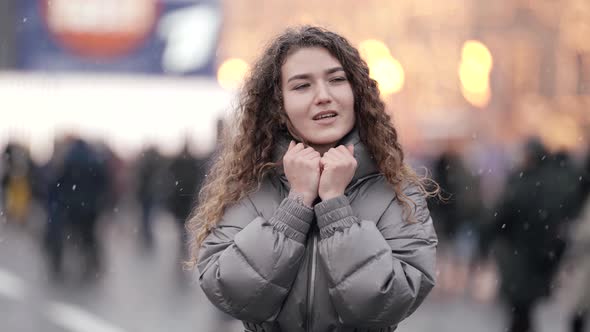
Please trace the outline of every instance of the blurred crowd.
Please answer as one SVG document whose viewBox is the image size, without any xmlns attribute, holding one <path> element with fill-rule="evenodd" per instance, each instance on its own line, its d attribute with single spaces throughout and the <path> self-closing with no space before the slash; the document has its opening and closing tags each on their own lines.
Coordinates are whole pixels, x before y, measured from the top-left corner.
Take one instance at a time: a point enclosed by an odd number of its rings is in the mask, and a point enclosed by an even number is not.
<svg viewBox="0 0 590 332">
<path fill-rule="evenodd" d="M 539 139 L 531 138 L 522 144 L 516 156 L 499 154 L 492 162 L 486 158 L 487 153 L 473 153 L 468 144 L 450 140 L 439 156 L 433 160 L 431 168 L 434 178 L 442 189 L 442 200 L 432 199 L 430 206 L 440 240 L 439 255 L 439 280 L 436 292 L 444 295 L 469 296 L 476 300 L 484 301 L 498 298 L 506 304 L 509 321 L 508 332 L 534 331 L 533 312 L 539 302 L 555 295 L 555 288 L 569 288 L 571 317 L 569 331 L 583 332 L 589 305 L 590 258 L 590 151 L 582 158 L 575 158 L 567 151 L 549 151 Z"/>
<path fill-rule="evenodd" d="M 0 192 L 1 201 L 2 221 L 16 227 L 39 221 L 30 219 L 43 219 L 39 239 L 47 262 L 48 274 L 52 281 L 62 283 L 72 279 L 84 282 L 95 282 L 104 275 L 105 265 L 103 252 L 104 246 L 99 231 L 105 222 L 125 205 L 135 206 L 139 217 L 136 224 L 138 248 L 147 253 L 154 250 L 153 221 L 163 209 L 171 215 L 177 227 L 181 246 L 178 250 L 179 272 L 186 255 L 185 245 L 187 241 L 184 225 L 190 213 L 205 174 L 208 155 L 196 156 L 192 153 L 187 142 L 182 150 L 174 156 L 164 156 L 155 146 L 148 146 L 133 160 L 127 161 L 119 157 L 103 142 L 94 143 L 72 135 L 55 142 L 55 149 L 51 159 L 41 166 L 33 161 L 26 147 L 14 142 L 8 143 L 4 149 L 0 165 L 2 184 Z M 74 270 L 63 265 L 75 266 Z M 76 260 L 73 264 L 67 260 Z"/>
<path fill-rule="evenodd" d="M 571 331 L 582 332 L 589 307 L 590 256 L 590 151 L 581 158 L 574 158 L 566 151 L 550 152 L 539 140 L 532 138 L 518 151 L 518 158 L 504 153 L 477 154 L 462 142 L 449 140 L 437 155 L 424 162 L 441 188 L 443 199 L 432 199 L 429 204 L 440 240 L 438 266 L 439 270 L 438 283 L 434 296 L 445 297 L 468 296 L 478 301 L 503 300 L 507 305 L 511 331 L 531 331 L 532 310 L 538 302 L 553 295 L 557 286 L 572 289 Z M 105 264 L 103 249 L 106 245 L 97 231 L 102 220 L 125 205 L 133 205 L 136 211 L 137 245 L 147 254 L 156 248 L 153 224 L 160 210 L 168 211 L 177 226 L 179 239 L 178 261 L 185 260 L 187 236 L 184 225 L 195 203 L 196 196 L 204 180 L 211 155 L 194 156 L 188 144 L 175 156 L 165 156 L 154 146 L 147 147 L 133 161 L 119 158 L 105 143 L 92 143 L 73 135 L 56 142 L 53 157 L 42 166 L 33 162 L 26 147 L 13 142 L 5 145 L 0 165 L 2 221 L 15 227 L 24 226 L 33 218 L 43 218 L 40 240 L 50 279 L 58 283 L 73 277 L 69 273 L 86 282 L 93 282 L 103 276 Z M 72 251 L 78 259 L 77 270 L 73 272 L 64 267 L 64 256 L 71 256 Z M 35 205 L 42 213 L 32 213 Z"/>
</svg>

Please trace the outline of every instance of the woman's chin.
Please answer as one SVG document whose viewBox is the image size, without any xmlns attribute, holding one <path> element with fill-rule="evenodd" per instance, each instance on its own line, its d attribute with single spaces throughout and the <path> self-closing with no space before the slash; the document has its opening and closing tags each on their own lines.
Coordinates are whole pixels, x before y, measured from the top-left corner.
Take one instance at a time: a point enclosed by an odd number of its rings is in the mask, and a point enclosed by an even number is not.
<svg viewBox="0 0 590 332">
<path fill-rule="evenodd" d="M 312 137 L 310 137 L 306 140 L 312 145 L 319 145 L 323 146 L 328 145 L 335 144 L 341 140 L 347 133 L 348 132 L 341 132 L 325 133 L 328 135 L 315 135 Z"/>
</svg>

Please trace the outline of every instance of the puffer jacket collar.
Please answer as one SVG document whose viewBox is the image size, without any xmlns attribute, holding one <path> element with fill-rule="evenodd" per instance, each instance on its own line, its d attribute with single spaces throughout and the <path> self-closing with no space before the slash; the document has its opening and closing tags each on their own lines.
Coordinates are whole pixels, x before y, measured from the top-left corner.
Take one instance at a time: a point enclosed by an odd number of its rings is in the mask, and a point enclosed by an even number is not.
<svg viewBox="0 0 590 332">
<path fill-rule="evenodd" d="M 358 129 L 355 127 L 336 144 L 338 145 L 345 145 L 354 144 L 354 156 L 357 161 L 357 168 L 353 177 L 347 189 L 348 192 L 359 180 L 365 178 L 365 177 L 379 174 L 379 170 L 367 146 L 361 141 Z M 289 189 L 290 187 L 283 169 L 282 163 L 282 159 L 288 148 L 290 142 L 293 138 L 289 135 L 281 136 L 276 145 L 273 154 L 273 160 L 280 163 L 276 168 L 277 174 L 283 184 Z"/>
</svg>

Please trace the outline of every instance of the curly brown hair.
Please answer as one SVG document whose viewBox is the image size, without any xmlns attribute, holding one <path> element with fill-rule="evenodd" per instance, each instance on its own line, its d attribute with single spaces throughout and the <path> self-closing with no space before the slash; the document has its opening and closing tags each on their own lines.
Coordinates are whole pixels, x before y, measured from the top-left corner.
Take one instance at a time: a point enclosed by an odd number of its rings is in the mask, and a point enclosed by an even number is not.
<svg viewBox="0 0 590 332">
<path fill-rule="evenodd" d="M 403 193 L 403 185 L 414 184 L 426 197 L 438 194 L 438 187 L 430 178 L 418 176 L 404 161 L 404 153 L 398 139 L 398 135 L 380 97 L 377 82 L 369 77 L 369 68 L 356 49 L 344 37 L 320 27 L 304 26 L 288 29 L 273 40 L 253 67 L 242 88 L 236 112 L 234 127 L 224 131 L 220 149 L 199 195 L 199 203 L 187 224 L 191 240 L 190 247 L 191 253 L 190 268 L 196 263 L 199 246 L 223 215 L 225 208 L 239 201 L 257 188 L 261 181 L 280 161 L 272 160 L 272 155 L 278 135 L 288 135 L 295 132 L 283 108 L 281 84 L 281 69 L 288 56 L 300 48 L 323 47 L 342 64 L 353 91 L 356 122 L 361 141 L 367 146 L 379 169 L 394 189 L 406 212 L 411 211 L 411 200 Z"/>
</svg>

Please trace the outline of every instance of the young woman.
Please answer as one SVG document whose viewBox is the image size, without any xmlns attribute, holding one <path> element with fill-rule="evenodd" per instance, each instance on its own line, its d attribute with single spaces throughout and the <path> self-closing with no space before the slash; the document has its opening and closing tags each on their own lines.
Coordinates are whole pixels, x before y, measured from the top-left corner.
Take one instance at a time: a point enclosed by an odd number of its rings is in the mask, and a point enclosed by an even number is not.
<svg viewBox="0 0 590 332">
<path fill-rule="evenodd" d="M 225 312 L 242 321 L 247 331 L 283 332 L 324 331 L 393 331 L 400 322 L 417 308 L 435 284 L 435 260 L 437 239 L 425 200 L 429 193 L 424 182 L 404 162 L 404 156 L 397 135 L 380 99 L 376 82 L 369 78 L 369 70 L 356 49 L 343 37 L 321 28 L 307 26 L 288 30 L 273 41 L 253 68 L 243 88 L 235 128 L 227 138 L 200 194 L 200 205 L 188 225 L 193 235 L 193 264 L 197 265 L 203 290 L 212 303 Z"/>
</svg>

